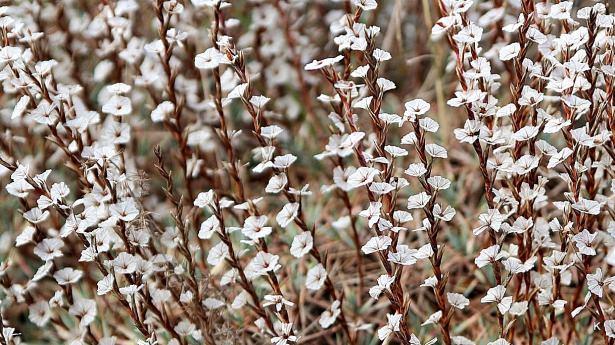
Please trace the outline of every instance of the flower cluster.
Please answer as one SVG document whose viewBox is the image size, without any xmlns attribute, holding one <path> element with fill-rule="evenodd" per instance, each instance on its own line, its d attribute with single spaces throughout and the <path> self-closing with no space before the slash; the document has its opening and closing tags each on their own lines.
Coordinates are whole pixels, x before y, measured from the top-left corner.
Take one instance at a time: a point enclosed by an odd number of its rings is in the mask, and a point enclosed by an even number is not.
<svg viewBox="0 0 615 345">
<path fill-rule="evenodd" d="M 410 1 L 360 0 L 196 0 L 14 1 L 0 5 L 0 211 L 0 344 L 33 343 L 175 345 L 204 344 L 372 344 L 376 343 L 469 345 L 615 343 L 615 18 L 609 1 L 463 0 Z"/>
</svg>

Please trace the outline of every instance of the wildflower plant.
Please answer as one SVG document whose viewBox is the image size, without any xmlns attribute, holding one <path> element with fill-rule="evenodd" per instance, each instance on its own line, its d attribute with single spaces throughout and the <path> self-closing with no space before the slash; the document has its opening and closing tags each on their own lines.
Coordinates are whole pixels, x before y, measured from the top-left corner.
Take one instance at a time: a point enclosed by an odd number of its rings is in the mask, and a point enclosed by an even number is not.
<svg viewBox="0 0 615 345">
<path fill-rule="evenodd" d="M 43 2 L 0 0 L 0 179 L 3 189 L 0 199 L 0 344 L 317 344 L 615 344 L 615 183 L 613 171 L 615 123 L 615 18 L 609 1 L 462 0 L 406 1 L 347 0 L 315 1 L 132 0 Z"/>
</svg>

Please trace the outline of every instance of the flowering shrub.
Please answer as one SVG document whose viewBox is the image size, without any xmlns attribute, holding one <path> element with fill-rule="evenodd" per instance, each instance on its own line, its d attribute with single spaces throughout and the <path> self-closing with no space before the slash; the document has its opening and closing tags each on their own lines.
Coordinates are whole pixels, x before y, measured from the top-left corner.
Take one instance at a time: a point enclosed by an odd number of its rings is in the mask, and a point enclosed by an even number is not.
<svg viewBox="0 0 615 345">
<path fill-rule="evenodd" d="M 615 19 L 610 1 L 460 0 L 416 0 L 256 1 L 191 0 L 15 1 L 0 7 L 0 163 L 2 232 L 0 236 L 0 344 L 320 344 L 615 344 L 615 144 Z"/>
</svg>

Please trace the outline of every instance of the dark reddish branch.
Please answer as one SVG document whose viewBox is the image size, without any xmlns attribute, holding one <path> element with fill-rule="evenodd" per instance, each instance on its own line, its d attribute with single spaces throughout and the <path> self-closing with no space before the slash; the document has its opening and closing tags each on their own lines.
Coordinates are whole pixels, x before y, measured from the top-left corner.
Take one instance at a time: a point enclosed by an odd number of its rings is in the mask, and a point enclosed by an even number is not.
<svg viewBox="0 0 615 345">
<path fill-rule="evenodd" d="M 443 248 L 438 246 L 438 236 L 441 230 L 440 224 L 440 220 L 436 219 L 432 211 L 436 201 L 437 193 L 427 181 L 431 175 L 432 166 L 433 160 L 428 162 L 426 152 L 425 131 L 421 128 L 418 120 L 412 122 L 413 128 L 417 138 L 415 148 L 420 159 L 427 171 L 419 180 L 426 193 L 431 196 L 429 201 L 423 210 L 431 226 L 427 232 L 431 248 L 434 254 L 430 257 L 430 261 L 434 275 L 437 281 L 434 287 L 434 294 L 438 308 L 442 312 L 442 316 L 438 323 L 445 344 L 450 345 L 452 341 L 450 333 L 450 322 L 452 318 L 454 310 L 447 304 L 446 287 L 448 280 L 448 274 L 443 274 L 442 267 Z"/>
<path fill-rule="evenodd" d="M 488 169 L 488 159 L 492 149 L 488 145 L 484 150 L 477 138 L 472 145 L 475 152 L 479 160 L 479 166 L 483 179 L 485 196 L 489 209 L 496 209 L 496 204 L 494 199 L 495 195 L 493 191 L 496 174 Z M 465 52 L 460 50 L 454 40 L 452 32 L 447 31 L 447 43 L 455 55 L 456 59 L 456 65 L 455 70 L 458 80 L 463 91 L 468 91 L 469 87 L 464 76 L 464 65 L 463 56 Z M 483 121 L 480 116 L 475 113 L 467 103 L 465 107 L 468 119 Z M 502 281 L 502 276 L 498 261 L 493 263 L 496 282 L 499 286 Z M 496 308 L 500 333 L 504 334 L 504 316 Z M 490 245 L 497 245 L 497 235 L 493 229 L 489 228 L 488 232 L 489 236 Z M 442 17 L 447 16 L 446 7 L 442 0 L 435 0 Z M 469 48 L 473 57 L 478 57 L 475 45 L 471 44 Z M 467 23 L 466 13 L 462 13 L 462 22 Z M 484 83 L 480 83 L 481 90 L 486 92 Z"/>
<path fill-rule="evenodd" d="M 166 128 L 170 131 L 174 139 L 180 147 L 179 158 L 183 171 L 183 175 L 185 186 L 185 192 L 187 193 L 189 200 L 194 200 L 194 189 L 192 185 L 192 178 L 188 169 L 188 162 L 192 154 L 191 148 L 187 145 L 187 135 L 184 131 L 184 127 L 182 123 L 182 116 L 185 100 L 183 96 L 177 94 L 175 87 L 175 82 L 179 72 L 171 67 L 171 62 L 174 46 L 167 38 L 167 31 L 170 29 L 172 14 L 164 15 L 163 0 L 157 0 L 155 8 L 158 25 L 158 34 L 164 48 L 163 52 L 160 59 L 166 78 L 166 92 L 174 107 L 173 114 L 173 121 L 165 119 L 163 123 Z"/>
<path fill-rule="evenodd" d="M 229 135 L 229 130 L 225 114 L 222 103 L 222 90 L 219 67 L 213 68 L 214 84 L 214 102 L 220 125 L 219 137 L 225 149 L 227 157 L 229 161 L 230 169 L 230 175 L 235 187 L 237 194 L 238 202 L 241 203 L 246 201 L 245 189 L 239 173 L 238 164 L 238 160 L 235 153 L 235 150 L 232 145 L 232 139 Z M 219 51 L 218 37 L 221 27 L 222 14 L 218 5 L 214 10 L 214 18 L 211 36 L 212 46 Z"/>
<path fill-rule="evenodd" d="M 403 320 L 400 324 L 400 332 L 395 333 L 405 345 L 410 343 L 411 333 L 406 321 L 409 303 L 405 298 L 403 288 L 400 281 L 401 277 L 393 268 L 387 257 L 388 250 L 378 254 L 379 260 L 389 276 L 395 276 L 396 278 L 391 287 L 391 293 L 385 293 L 396 312 L 403 316 Z M 356 124 L 352 116 L 351 103 L 351 96 L 334 86 L 338 81 L 345 80 L 349 75 L 350 53 L 344 60 L 345 66 L 344 71 L 344 76 L 340 76 L 330 67 L 321 70 L 322 74 L 332 87 L 340 98 L 343 106 L 338 110 L 342 112 L 342 117 L 349 126 L 351 133 L 358 132 L 358 124 Z M 376 102 L 370 105 L 371 112 L 372 126 L 379 138 L 384 138 L 384 127 L 378 118 L 374 119 L 373 114 L 375 110 L 380 108 L 381 92 L 380 88 L 376 84 L 372 86 L 371 92 L 377 92 Z M 363 146 L 360 142 L 353 150 L 357 159 L 362 167 L 367 167 L 368 165 L 363 153 Z M 370 202 L 376 201 L 374 194 L 366 187 L 367 194 L 369 198 Z M 355 22 L 360 17 L 361 11 L 359 7 L 354 17 Z M 371 76 L 376 80 L 378 76 Z M 378 229 L 375 234 L 379 235 Z"/>
<path fill-rule="evenodd" d="M 242 51 L 236 51 L 234 47 L 230 47 L 226 50 L 226 54 L 232 62 L 233 67 L 241 83 L 246 83 L 249 85 L 241 99 L 246 109 L 250 115 L 253 121 L 253 133 L 260 145 L 264 147 L 269 145 L 266 138 L 261 135 L 261 128 L 267 125 L 267 121 L 263 115 L 262 109 L 257 109 L 249 101 L 254 94 L 251 85 L 251 81 L 245 68 L 245 61 Z M 350 343 L 353 344 L 357 341 L 352 335 L 350 331 L 350 327 L 344 312 L 343 303 L 340 307 L 340 323 L 343 331 Z M 305 221 L 302 208 L 300 206 L 297 216 L 293 221 L 304 231 L 309 231 L 315 239 L 315 229 L 309 229 Z M 333 299 L 343 302 L 343 295 L 339 296 L 331 279 L 328 274 L 325 281 L 325 287 Z M 325 270 L 327 269 L 327 260 L 321 256 L 317 249 L 316 244 L 314 244 L 313 248 L 309 253 L 316 261 L 322 265 Z M 289 177 L 289 182 L 285 185 L 284 194 L 288 201 L 292 203 L 300 202 L 290 190 L 291 186 L 291 182 Z M 277 279 L 273 275 L 272 281 L 278 294 L 282 295 Z M 287 171 L 273 167 L 274 173 L 278 174 L 282 173 L 288 176 Z"/>
</svg>

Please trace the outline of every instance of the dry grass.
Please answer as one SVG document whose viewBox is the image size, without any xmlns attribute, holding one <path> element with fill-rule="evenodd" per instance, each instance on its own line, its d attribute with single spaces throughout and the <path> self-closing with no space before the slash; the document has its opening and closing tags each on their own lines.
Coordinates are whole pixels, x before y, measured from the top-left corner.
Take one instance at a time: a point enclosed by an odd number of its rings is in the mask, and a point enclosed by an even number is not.
<svg viewBox="0 0 615 345">
<path fill-rule="evenodd" d="M 413 344 L 613 344 L 615 336 L 615 221 L 613 168 L 615 123 L 613 23 L 609 1 L 539 2 L 390 0 L 374 1 L 162 1 L 0 1 L 0 180 L 5 190 L 0 194 L 0 288 L 1 344 Z M 486 300 L 498 285 L 505 291 L 495 303 Z M 490 247 L 494 256 L 482 265 Z M 511 273 L 512 265 L 527 266 Z"/>
</svg>

